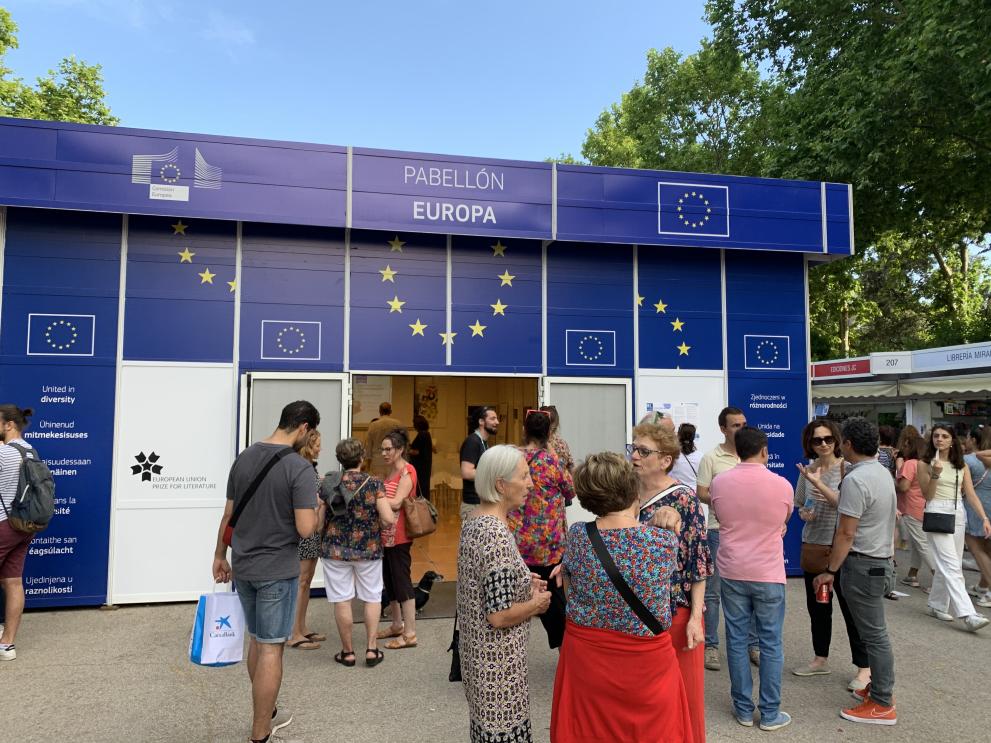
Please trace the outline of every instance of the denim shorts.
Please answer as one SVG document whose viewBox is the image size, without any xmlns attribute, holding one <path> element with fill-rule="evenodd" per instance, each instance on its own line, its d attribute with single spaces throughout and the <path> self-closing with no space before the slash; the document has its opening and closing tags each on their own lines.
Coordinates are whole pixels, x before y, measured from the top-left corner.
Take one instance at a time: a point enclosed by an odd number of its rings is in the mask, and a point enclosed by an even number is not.
<svg viewBox="0 0 991 743">
<path fill-rule="evenodd" d="M 245 621 L 248 634 L 261 643 L 277 644 L 286 642 L 291 634 L 295 616 L 299 577 L 288 579 L 262 581 L 236 580 L 236 588 L 245 616 Z"/>
</svg>

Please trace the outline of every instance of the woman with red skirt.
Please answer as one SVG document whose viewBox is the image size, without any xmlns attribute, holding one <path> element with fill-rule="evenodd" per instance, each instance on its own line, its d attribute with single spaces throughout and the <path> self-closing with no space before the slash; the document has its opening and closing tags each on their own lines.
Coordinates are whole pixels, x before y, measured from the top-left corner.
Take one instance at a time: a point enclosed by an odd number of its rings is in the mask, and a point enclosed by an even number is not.
<svg viewBox="0 0 991 743">
<path fill-rule="evenodd" d="M 562 571 L 568 596 L 566 628 L 555 680 L 551 719 L 551 743 L 588 743 L 595 741 L 614 743 L 695 743 L 686 693 L 677 659 L 674 639 L 668 629 L 671 625 L 670 583 L 676 568 L 678 542 L 672 532 L 640 524 L 637 479 L 632 466 L 619 455 L 609 452 L 590 455 L 574 474 L 575 491 L 583 508 L 597 515 L 593 528 L 579 522 L 569 530 Z M 593 538 L 600 539 L 610 562 L 649 615 L 653 631 L 616 588 L 593 544 Z"/>
<path fill-rule="evenodd" d="M 682 451 L 673 431 L 661 426 L 643 422 L 633 430 L 634 442 L 628 448 L 633 466 L 638 476 L 640 509 L 639 518 L 641 523 L 655 523 L 655 516 L 663 510 L 674 509 L 680 519 L 677 566 L 671 580 L 671 602 L 672 624 L 670 632 L 687 694 L 695 743 L 705 743 L 704 654 L 704 623 L 703 616 L 706 579 L 713 573 L 713 564 L 706 540 L 706 519 L 697 496 L 691 488 L 670 476 L 670 471 Z"/>
</svg>

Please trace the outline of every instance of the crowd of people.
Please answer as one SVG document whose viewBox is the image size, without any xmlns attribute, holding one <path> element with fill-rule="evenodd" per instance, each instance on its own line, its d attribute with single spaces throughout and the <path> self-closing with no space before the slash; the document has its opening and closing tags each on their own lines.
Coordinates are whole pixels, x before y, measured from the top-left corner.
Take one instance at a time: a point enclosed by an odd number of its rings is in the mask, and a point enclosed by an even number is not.
<svg viewBox="0 0 991 743">
<path fill-rule="evenodd" d="M 812 641 L 812 659 L 791 671 L 797 677 L 828 675 L 833 593 L 841 608 L 856 672 L 847 685 L 855 701 L 839 714 L 853 723 L 896 725 L 894 654 L 884 611 L 897 579 L 894 557 L 896 539 L 904 539 L 913 550 L 901 584 L 928 591 L 928 614 L 976 631 L 989 624 L 970 600 L 961 569 L 965 540 L 981 571 L 981 581 L 970 589 L 979 607 L 988 605 L 991 492 L 991 432 L 978 430 L 963 440 L 944 426 L 934 425 L 925 438 L 910 428 L 898 439 L 862 418 L 811 421 L 802 432 L 803 455 L 796 487 L 768 469 L 768 437 L 737 408 L 726 407 L 717 419 L 725 441 L 701 456 L 695 447 L 695 428 L 652 413 L 634 428 L 626 458 L 610 452 L 591 454 L 572 471 L 549 447 L 549 413 L 533 410 L 525 416 L 526 448 L 481 445 L 482 455 L 469 462 L 477 506 L 465 510 L 458 560 L 458 613 L 462 673 L 469 710 L 471 741 L 531 741 L 526 653 L 530 618 L 541 617 L 552 647 L 557 647 L 558 610 L 564 615 L 552 704 L 551 741 L 705 741 L 704 669 L 720 670 L 718 627 L 722 610 L 733 714 L 739 725 L 773 731 L 789 725 L 792 716 L 781 708 L 786 574 L 783 539 L 796 505 L 803 524 L 801 560 Z M 572 493 L 595 520 L 567 526 L 564 510 Z M 918 574 L 923 562 L 932 570 L 932 587 L 923 586 Z M 759 686 L 755 702 L 750 664 L 758 666 Z M 556 589 L 563 589 L 561 609 L 557 609 Z M 482 431 L 485 410 L 475 422 Z"/>
<path fill-rule="evenodd" d="M 559 650 L 552 704 L 551 741 L 583 740 L 705 742 L 705 672 L 721 670 L 718 622 L 722 613 L 732 712 L 739 725 L 774 731 L 792 721 L 781 707 L 785 589 L 784 536 L 795 507 L 803 523 L 801 559 L 812 644 L 812 659 L 791 671 L 797 678 L 829 674 L 833 593 L 843 616 L 856 673 L 847 685 L 857 702 L 839 713 L 850 722 L 896 724 L 894 656 L 884 610 L 896 583 L 928 593 L 927 614 L 975 632 L 990 623 L 977 609 L 991 604 L 991 428 L 960 433 L 937 423 L 924 436 L 909 425 L 898 436 L 861 418 L 812 421 L 804 428 L 796 488 L 768 468 L 768 438 L 736 407 L 726 407 L 717 418 L 724 440 L 704 454 L 696 450 L 696 427 L 653 413 L 633 428 L 625 457 L 615 452 L 592 453 L 577 465 L 560 433 L 557 409 L 549 406 L 525 411 L 522 446 L 491 445 L 501 423 L 493 407 L 474 408 L 460 453 L 462 495 L 457 594 L 460 670 L 468 705 L 471 741 L 531 741 L 527 656 L 530 620 L 539 617 L 551 648 Z M 365 667 L 382 664 L 384 651 L 418 647 L 406 507 L 428 484 L 433 446 L 426 421 L 414 421 L 418 437 L 411 443 L 386 402 L 364 441 L 348 437 L 334 447 L 339 469 L 320 475 L 320 413 L 307 401 L 287 404 L 272 435 L 244 449 L 232 465 L 211 569 L 216 582 L 235 579 L 249 637 L 247 666 L 252 688 L 251 742 L 271 743 L 293 715 L 278 707 L 284 648 L 315 649 L 328 639 L 306 625 L 311 583 L 319 564 L 340 639 L 334 662 L 353 668 L 362 650 L 353 646 L 352 598 L 364 601 Z M 0 475 L 0 578 L 7 604 L 0 644 L 0 661 L 16 658 L 14 640 L 23 607 L 22 569 L 30 536 L 13 530 L 5 519 L 23 456 L 30 410 L 2 404 Z M 962 568 L 965 544 L 980 571 L 980 582 L 968 588 Z M 594 519 L 569 525 L 566 508 L 575 499 Z M 910 554 L 899 579 L 893 558 L 899 540 Z M 759 666 L 755 701 L 751 665 Z M 380 626 L 384 603 L 390 621 Z"/>
</svg>

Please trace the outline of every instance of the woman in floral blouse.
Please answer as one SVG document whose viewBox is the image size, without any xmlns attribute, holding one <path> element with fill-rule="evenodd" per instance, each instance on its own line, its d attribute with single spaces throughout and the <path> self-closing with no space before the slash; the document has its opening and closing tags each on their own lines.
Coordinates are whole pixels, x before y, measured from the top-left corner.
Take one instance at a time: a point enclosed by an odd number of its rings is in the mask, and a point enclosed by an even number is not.
<svg viewBox="0 0 991 743">
<path fill-rule="evenodd" d="M 374 666 L 381 662 L 383 655 L 377 644 L 377 628 L 380 614 L 383 585 L 381 526 L 395 523 L 395 515 L 385 496 L 385 489 L 381 480 L 361 472 L 360 466 L 365 455 L 363 444 L 355 438 L 347 438 L 338 443 L 335 454 L 343 470 L 339 473 L 330 473 L 328 477 L 339 477 L 343 489 L 352 495 L 348 502 L 342 504 L 333 490 L 322 490 L 320 512 L 320 551 L 327 599 L 333 605 L 336 624 L 341 638 L 342 650 L 334 656 L 335 662 L 352 668 L 356 661 L 352 640 L 353 623 L 351 601 L 356 596 L 364 601 L 364 624 L 367 642 L 365 656 L 365 665 Z"/>
<path fill-rule="evenodd" d="M 658 425 L 642 423 L 633 430 L 634 442 L 628 448 L 633 466 L 638 476 L 640 505 L 639 518 L 641 523 L 650 523 L 660 508 L 669 507 L 677 511 L 681 521 L 678 537 L 678 555 L 676 569 L 672 576 L 670 594 L 672 623 L 670 631 L 687 694 L 695 742 L 703 743 L 705 739 L 704 669 L 704 632 L 703 615 L 706 578 L 712 574 L 713 566 L 706 540 L 706 521 L 696 494 L 687 486 L 670 476 L 670 471 L 682 451 L 673 432 Z"/>
<path fill-rule="evenodd" d="M 674 533 L 639 523 L 638 481 L 632 466 L 617 454 L 608 452 L 590 455 L 575 471 L 575 485 L 581 506 L 597 516 L 593 526 L 582 523 L 571 527 L 562 566 L 568 592 L 567 627 L 555 678 L 551 720 L 551 743 L 584 741 L 692 743 L 693 726 L 675 649 L 681 642 L 673 633 L 671 592 L 676 572 L 678 543 Z M 634 611 L 611 580 L 591 541 L 597 534 L 625 584 L 653 617 L 652 627 Z"/>
<path fill-rule="evenodd" d="M 550 609 L 540 616 L 551 648 L 559 648 L 563 639 L 565 614 L 565 597 L 562 589 L 549 579 L 564 555 L 567 525 L 565 508 L 575 495 L 571 474 L 561 463 L 560 459 L 547 446 L 551 419 L 546 411 L 532 410 L 527 412 L 524 422 L 525 454 L 533 486 L 521 508 L 510 515 L 510 527 L 514 534 L 521 556 L 530 570 L 551 584 L 552 600 Z"/>
</svg>

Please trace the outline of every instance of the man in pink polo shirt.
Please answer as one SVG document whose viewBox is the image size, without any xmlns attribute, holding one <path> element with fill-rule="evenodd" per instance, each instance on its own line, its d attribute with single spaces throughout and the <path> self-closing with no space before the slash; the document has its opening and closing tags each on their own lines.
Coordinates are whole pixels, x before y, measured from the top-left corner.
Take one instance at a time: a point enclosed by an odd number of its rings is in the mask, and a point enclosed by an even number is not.
<svg viewBox="0 0 991 743">
<path fill-rule="evenodd" d="M 735 445 L 741 463 L 714 478 L 710 486 L 711 505 L 721 526 L 720 546 L 716 560 L 721 579 L 721 598 L 726 630 L 727 658 L 735 717 L 742 726 L 752 726 L 755 706 L 752 697 L 753 686 L 747 649 L 751 621 L 755 623 L 760 648 L 759 691 L 760 729 L 775 730 L 790 724 L 790 716 L 779 709 L 783 660 L 782 633 L 785 611 L 785 573 L 783 549 L 784 528 L 793 510 L 793 490 L 788 480 L 767 470 L 768 454 L 767 436 L 760 430 L 746 425 L 735 433 Z"/>
</svg>

